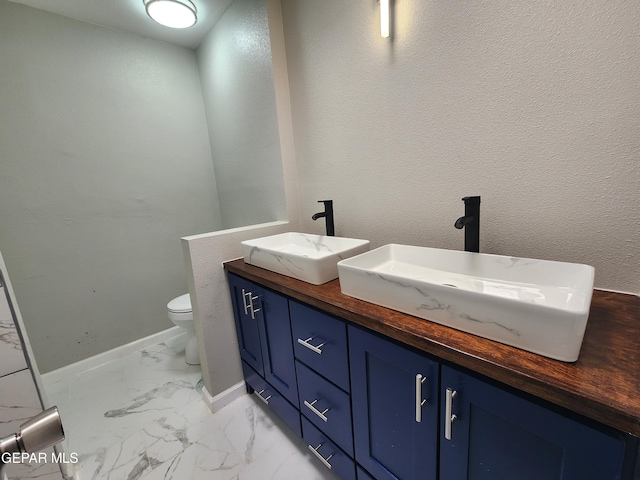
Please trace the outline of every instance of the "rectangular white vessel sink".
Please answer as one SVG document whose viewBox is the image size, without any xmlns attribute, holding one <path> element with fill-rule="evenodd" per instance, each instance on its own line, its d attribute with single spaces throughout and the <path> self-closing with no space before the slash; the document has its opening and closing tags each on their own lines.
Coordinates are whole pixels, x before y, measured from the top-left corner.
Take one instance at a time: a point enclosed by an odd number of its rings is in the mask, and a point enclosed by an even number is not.
<svg viewBox="0 0 640 480">
<path fill-rule="evenodd" d="M 588 317 L 593 290 L 594 268 L 587 265 L 393 244 L 385 246 L 337 263 L 342 293 L 363 300 L 558 360 L 573 362 L 578 358 Z"/>
<path fill-rule="evenodd" d="M 240 242 L 245 262 L 268 270 L 318 285 L 328 282 L 338 277 L 337 262 L 369 250 L 370 242 L 365 240 L 291 232 Z"/>
</svg>

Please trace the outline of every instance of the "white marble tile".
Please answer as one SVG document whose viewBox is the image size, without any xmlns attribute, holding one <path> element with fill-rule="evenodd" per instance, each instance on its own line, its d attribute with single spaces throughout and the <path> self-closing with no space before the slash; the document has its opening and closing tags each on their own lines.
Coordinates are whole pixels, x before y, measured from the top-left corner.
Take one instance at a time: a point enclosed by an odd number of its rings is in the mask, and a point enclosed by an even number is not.
<svg viewBox="0 0 640 480">
<path fill-rule="evenodd" d="M 0 438 L 16 432 L 21 424 L 42 411 L 37 392 L 30 370 L 23 370 L 0 378 Z"/>
<path fill-rule="evenodd" d="M 189 445 L 173 457 L 156 468 L 150 473 L 140 478 L 146 480 L 162 479 L 164 480 L 175 479 L 206 480 L 204 479 L 229 480 L 236 478 L 244 466 L 243 461 L 230 443 L 220 431 L 214 431 L 194 443 Z"/>
<path fill-rule="evenodd" d="M 336 479 L 327 469 L 307 453 L 306 445 L 279 419 L 247 394 L 214 414 L 207 408 L 201 396 L 201 375 L 199 366 L 190 366 L 184 363 L 183 340 L 178 339 L 150 347 L 71 378 L 66 389 L 58 381 L 49 396 L 60 408 L 67 434 L 64 451 L 78 453 L 81 460 L 75 471 L 75 480 L 179 480 L 302 479 L 309 480 Z"/>
<path fill-rule="evenodd" d="M 142 480 L 169 479 L 215 480 L 237 479 L 269 479 L 280 480 L 285 479 L 326 480 L 335 478 L 330 472 L 307 454 L 303 442 L 284 424 L 263 409 L 252 397 L 247 395 L 221 410 L 209 418 L 201 416 L 201 423 L 193 423 L 181 432 L 185 449 L 147 474 L 141 477 Z M 206 430 L 199 428 L 206 425 L 207 434 L 200 436 Z M 148 456 L 158 459 L 158 454 Z M 162 448 L 167 448 L 164 442 Z"/>
<path fill-rule="evenodd" d="M 0 363 L 0 377 L 13 373 L 26 368 L 27 366 L 20 339 L 7 300 L 4 287 L 0 287 L 0 358 L 3 360 Z"/>
<path fill-rule="evenodd" d="M 106 448 L 102 446 L 92 453 L 84 453 L 78 456 L 80 461 L 76 471 L 76 478 L 83 480 L 107 480 L 134 479 L 138 478 L 147 471 L 151 471 L 153 464 L 146 455 L 144 436 L 142 432 L 137 432 L 129 437 Z"/>
<path fill-rule="evenodd" d="M 59 465 L 51 461 L 50 450 L 46 450 L 48 457 L 46 462 L 27 464 L 13 464 L 8 466 L 6 473 L 9 480 L 62 480 L 62 476 Z"/>
</svg>

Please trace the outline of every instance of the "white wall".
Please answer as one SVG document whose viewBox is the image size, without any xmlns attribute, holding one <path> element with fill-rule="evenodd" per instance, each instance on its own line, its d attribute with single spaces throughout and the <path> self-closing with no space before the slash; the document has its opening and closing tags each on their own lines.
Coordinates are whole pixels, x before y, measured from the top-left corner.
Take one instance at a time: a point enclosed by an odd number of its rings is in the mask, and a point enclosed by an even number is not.
<svg viewBox="0 0 640 480">
<path fill-rule="evenodd" d="M 379 36 L 377 1 L 307 0 L 282 0 L 282 7 L 292 107 L 302 231 L 321 231 L 323 227 L 310 221 L 316 199 L 334 198 L 337 235 L 371 239 L 373 247 L 393 242 L 457 249 L 463 249 L 463 232 L 453 229 L 454 220 L 463 213 L 462 196 L 482 195 L 481 252 L 593 264 L 596 270 L 596 287 L 640 294 L 640 89 L 637 82 L 640 77 L 640 2 L 591 0 L 552 2 L 523 0 L 466 2 L 457 0 L 395 0 L 394 38 L 388 41 Z"/>
<path fill-rule="evenodd" d="M 165 303 L 188 289 L 180 242 L 181 236 L 215 230 L 221 227 L 209 141 L 195 51 L 76 21 L 0 0 L 0 201 L 0 242 L 41 372 L 45 372 L 170 327 Z"/>
<path fill-rule="evenodd" d="M 273 77 L 266 4 L 265 0 L 235 0 L 197 50 L 213 160 L 216 176 L 223 229 L 287 219 Z"/>
<path fill-rule="evenodd" d="M 195 322 L 205 387 L 208 393 L 214 397 L 214 403 L 224 403 L 223 397 L 229 398 L 228 389 L 232 390 L 237 383 L 243 380 L 232 308 L 228 285 L 222 263 L 242 256 L 240 241 L 291 231 L 299 231 L 299 225 L 296 180 L 297 176 L 288 79 L 280 4 L 280 0 L 267 0 L 270 46 L 272 59 L 281 161 L 287 221 L 278 221 L 182 238 L 185 263 L 188 272 L 189 290 L 193 304 Z"/>
</svg>

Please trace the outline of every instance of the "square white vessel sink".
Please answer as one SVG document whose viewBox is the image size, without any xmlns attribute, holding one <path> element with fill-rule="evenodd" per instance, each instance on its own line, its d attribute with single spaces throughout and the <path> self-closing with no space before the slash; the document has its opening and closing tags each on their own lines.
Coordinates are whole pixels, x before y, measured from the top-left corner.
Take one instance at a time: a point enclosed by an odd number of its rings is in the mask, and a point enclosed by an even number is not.
<svg viewBox="0 0 640 480">
<path fill-rule="evenodd" d="M 242 251 L 246 263 L 317 285 L 328 282 L 338 277 L 337 262 L 369 250 L 370 242 L 365 240 L 290 232 L 241 242 Z"/>
<path fill-rule="evenodd" d="M 337 263 L 342 293 L 347 295 L 558 360 L 573 362 L 578 358 L 588 317 L 593 290 L 594 268 L 587 265 L 440 249 L 391 244 Z"/>
</svg>

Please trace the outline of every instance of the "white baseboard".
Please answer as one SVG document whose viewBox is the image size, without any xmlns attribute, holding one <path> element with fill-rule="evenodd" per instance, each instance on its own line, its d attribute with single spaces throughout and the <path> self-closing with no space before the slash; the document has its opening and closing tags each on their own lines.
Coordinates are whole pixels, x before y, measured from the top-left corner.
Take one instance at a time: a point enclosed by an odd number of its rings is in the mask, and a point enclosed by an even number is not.
<svg viewBox="0 0 640 480">
<path fill-rule="evenodd" d="M 152 345 L 158 344 L 185 333 L 180 327 L 175 326 L 168 329 L 134 341 L 99 354 L 41 375 L 42 380 L 45 386 L 50 385 L 69 378 L 123 357 Z"/>
<path fill-rule="evenodd" d="M 213 397 L 203 385 L 202 392 L 203 399 L 212 413 L 215 413 L 235 400 L 241 397 L 247 393 L 246 390 L 245 382 L 241 381 Z"/>
</svg>

